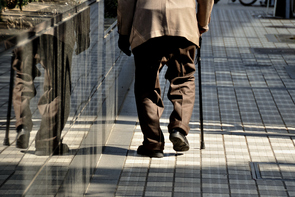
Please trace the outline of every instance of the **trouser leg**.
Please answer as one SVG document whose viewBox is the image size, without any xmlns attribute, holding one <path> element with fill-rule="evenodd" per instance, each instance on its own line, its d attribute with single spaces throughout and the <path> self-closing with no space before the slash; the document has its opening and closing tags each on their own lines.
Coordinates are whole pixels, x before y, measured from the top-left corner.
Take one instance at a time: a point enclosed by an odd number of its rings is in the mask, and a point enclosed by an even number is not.
<svg viewBox="0 0 295 197">
<path fill-rule="evenodd" d="M 61 138 L 61 133 L 66 123 L 67 119 L 69 115 L 70 99 L 70 70 L 72 54 L 72 48 L 67 47 L 65 44 L 57 40 L 55 36 L 45 35 L 40 38 L 40 50 L 39 52 L 42 65 L 45 70 L 44 79 L 44 94 L 40 98 L 38 104 L 38 108 L 40 113 L 42 117 L 41 124 L 35 139 L 35 143 L 36 149 L 45 149 L 49 151 L 49 152 L 56 148 Z"/>
<path fill-rule="evenodd" d="M 160 118 L 163 112 L 164 105 L 161 96 L 161 92 L 159 80 L 159 70 L 161 66 L 161 61 L 154 57 L 149 56 L 144 53 L 135 53 L 135 63 L 136 67 L 135 76 L 135 94 L 138 116 L 142 132 L 144 136 L 144 140 L 143 144 L 147 149 L 156 150 L 164 150 L 164 137 L 162 131 L 160 127 Z"/>
<path fill-rule="evenodd" d="M 190 129 L 189 124 L 193 110 L 195 98 L 195 79 L 194 75 L 196 68 L 195 70 L 194 58 L 195 60 L 196 46 L 192 45 L 184 48 L 180 48 L 172 55 L 167 63 L 168 69 L 165 77 L 170 81 L 170 85 L 168 93 L 168 99 L 172 102 L 173 106 L 173 110 L 170 116 L 170 122 L 168 126 L 168 130 L 170 131 L 175 128 L 179 128 L 184 131 L 184 134 L 188 134 Z"/>
<path fill-rule="evenodd" d="M 25 45 L 17 48 L 13 52 L 13 56 L 12 67 L 16 72 L 15 83 L 13 91 L 13 103 L 16 119 L 16 129 L 20 129 L 24 127 L 26 130 L 31 131 L 33 126 L 31 110 L 30 109 L 30 101 L 36 94 L 36 90 L 34 84 L 34 78 L 40 75 L 39 70 L 35 67 L 36 61 L 35 57 L 36 52 L 36 48 L 37 44 L 35 40 Z"/>
</svg>

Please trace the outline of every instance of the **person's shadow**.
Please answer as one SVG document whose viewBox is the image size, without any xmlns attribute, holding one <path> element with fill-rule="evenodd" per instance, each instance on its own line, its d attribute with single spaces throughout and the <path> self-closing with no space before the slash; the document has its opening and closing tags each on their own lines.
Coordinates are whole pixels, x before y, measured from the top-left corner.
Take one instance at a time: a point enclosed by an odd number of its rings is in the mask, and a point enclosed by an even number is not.
<svg viewBox="0 0 295 197">
<path fill-rule="evenodd" d="M 131 150 L 123 148 L 111 146 L 104 146 L 103 149 L 102 154 L 108 155 L 121 156 L 134 155 L 138 157 L 147 157 L 136 153 L 136 150 Z M 86 148 L 72 149 L 66 154 L 69 155 L 90 155 L 97 154 L 95 147 L 88 147 Z M 164 157 L 182 156 L 184 154 L 182 153 L 177 152 L 175 153 L 164 153 Z M 35 151 L 27 150 L 23 150 L 22 152 L 24 153 L 31 154 L 35 154 Z"/>
</svg>

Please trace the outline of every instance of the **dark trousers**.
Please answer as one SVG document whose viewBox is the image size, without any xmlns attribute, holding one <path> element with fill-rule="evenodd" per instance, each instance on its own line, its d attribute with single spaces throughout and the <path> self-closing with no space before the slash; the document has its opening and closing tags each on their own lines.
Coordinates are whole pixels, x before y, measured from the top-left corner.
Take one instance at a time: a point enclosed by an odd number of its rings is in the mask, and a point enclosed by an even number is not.
<svg viewBox="0 0 295 197">
<path fill-rule="evenodd" d="M 144 137 L 143 145 L 148 149 L 155 150 L 164 150 L 164 137 L 160 127 L 160 118 L 164 109 L 164 105 L 161 96 L 161 92 L 159 80 L 159 74 L 163 66 L 167 64 L 168 68 L 165 77 L 171 83 L 168 92 L 168 99 L 173 103 L 173 110 L 170 116 L 168 130 L 170 131 L 175 128 L 181 129 L 186 135 L 190 131 L 189 122 L 193 111 L 195 96 L 195 79 L 194 74 L 196 69 L 194 63 L 196 50 L 196 46 L 184 38 L 180 37 L 173 37 L 163 36 L 165 37 L 154 38 L 135 48 L 133 51 L 136 69 L 135 78 L 135 95 L 138 114 L 140 124 Z"/>
<path fill-rule="evenodd" d="M 35 77 L 40 76 L 41 72 L 37 69 L 36 64 L 40 63 L 44 69 L 44 79 L 43 88 L 44 92 L 40 98 L 38 103 L 38 107 L 41 117 L 41 124 L 35 139 L 35 145 L 37 149 L 54 149 L 59 143 L 62 131 L 69 115 L 70 103 L 70 70 L 73 51 L 73 47 L 66 44 L 60 41 L 55 37 L 50 35 L 43 35 L 31 42 L 17 48 L 12 52 L 14 53 L 12 66 L 16 73 L 15 83 L 13 93 L 13 102 L 16 119 L 16 127 L 24 127 L 31 132 L 33 126 L 32 115 L 30 108 L 30 101 L 36 94 L 34 82 Z"/>
</svg>

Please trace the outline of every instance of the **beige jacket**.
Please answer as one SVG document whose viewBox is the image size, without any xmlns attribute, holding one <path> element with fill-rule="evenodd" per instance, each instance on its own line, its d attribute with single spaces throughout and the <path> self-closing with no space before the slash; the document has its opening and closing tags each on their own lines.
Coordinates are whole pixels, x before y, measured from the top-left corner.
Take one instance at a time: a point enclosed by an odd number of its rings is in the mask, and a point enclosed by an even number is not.
<svg viewBox="0 0 295 197">
<path fill-rule="evenodd" d="M 214 0 L 197 0 L 198 4 L 195 0 L 118 0 L 118 8 L 117 12 L 118 16 L 118 34 L 130 36 L 130 40 L 131 48 L 133 49 L 151 38 L 167 35 L 168 36 L 179 36 L 184 37 L 198 46 L 199 42 L 200 32 L 203 33 L 209 30 L 208 26 L 212 9 L 213 8 Z M 196 9 L 197 11 L 197 18 L 196 15 Z"/>
</svg>

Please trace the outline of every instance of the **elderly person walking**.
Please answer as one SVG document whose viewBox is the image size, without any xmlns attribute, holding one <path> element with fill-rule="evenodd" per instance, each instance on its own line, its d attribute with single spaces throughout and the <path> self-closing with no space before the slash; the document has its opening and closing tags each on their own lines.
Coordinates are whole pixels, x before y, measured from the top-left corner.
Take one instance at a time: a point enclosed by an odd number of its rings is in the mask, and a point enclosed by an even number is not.
<svg viewBox="0 0 295 197">
<path fill-rule="evenodd" d="M 137 153 L 143 155 L 160 158 L 164 156 L 163 152 L 164 148 L 164 136 L 160 127 L 160 118 L 164 110 L 159 81 L 159 73 L 164 65 L 168 66 L 165 77 L 170 83 L 168 97 L 173 105 L 173 110 L 169 118 L 168 130 L 170 134 L 169 138 L 173 145 L 174 151 L 185 151 L 189 150 L 189 144 L 186 137 L 190 130 L 189 123 L 193 110 L 195 98 L 195 79 L 194 74 L 196 69 L 194 64 L 196 49 L 199 45 L 199 39 L 202 34 L 207 31 L 211 13 L 214 4 L 214 0 L 171 0 L 118 0 L 118 27 L 119 39 L 118 44 L 120 49 L 127 55 L 131 56 L 130 46 L 134 56 L 136 69 L 135 74 L 135 95 L 138 115 L 140 124 L 144 137 L 143 144 L 137 148 Z"/>
</svg>

